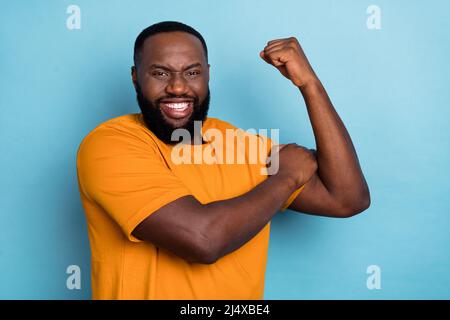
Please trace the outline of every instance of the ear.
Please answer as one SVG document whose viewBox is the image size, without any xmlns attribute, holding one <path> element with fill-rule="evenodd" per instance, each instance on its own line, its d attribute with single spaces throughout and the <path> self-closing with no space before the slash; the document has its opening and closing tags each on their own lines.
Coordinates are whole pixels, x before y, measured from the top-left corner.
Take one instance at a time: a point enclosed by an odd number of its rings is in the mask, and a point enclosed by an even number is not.
<svg viewBox="0 0 450 320">
<path fill-rule="evenodd" d="M 133 84 L 136 90 L 137 80 L 137 71 L 135 66 L 132 66 L 131 69 L 131 75 Z"/>
<path fill-rule="evenodd" d="M 208 64 L 207 67 L 207 78 L 209 82 L 210 76 L 210 64 Z"/>
</svg>

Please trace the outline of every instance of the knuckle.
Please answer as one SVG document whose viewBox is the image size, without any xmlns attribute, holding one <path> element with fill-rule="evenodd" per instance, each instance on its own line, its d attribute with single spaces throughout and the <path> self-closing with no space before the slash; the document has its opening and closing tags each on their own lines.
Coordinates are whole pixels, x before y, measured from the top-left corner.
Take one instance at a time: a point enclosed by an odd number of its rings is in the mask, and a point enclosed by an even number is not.
<svg viewBox="0 0 450 320">
<path fill-rule="evenodd" d="M 291 45 L 286 49 L 291 52 L 292 52 L 292 53 L 296 51 L 296 48 Z"/>
</svg>

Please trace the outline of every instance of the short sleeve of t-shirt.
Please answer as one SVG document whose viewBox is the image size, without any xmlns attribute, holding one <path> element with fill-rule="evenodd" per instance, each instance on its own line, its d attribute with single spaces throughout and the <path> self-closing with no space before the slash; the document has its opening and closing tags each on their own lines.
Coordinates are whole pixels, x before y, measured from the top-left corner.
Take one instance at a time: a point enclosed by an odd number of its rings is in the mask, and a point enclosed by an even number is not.
<svg viewBox="0 0 450 320">
<path fill-rule="evenodd" d="M 291 204 L 304 188 L 304 185 L 294 191 L 286 201 L 280 209 L 281 212 L 285 211 Z M 268 137 L 262 135 L 258 135 L 259 138 L 263 140 L 263 145 L 267 145 L 267 154 L 270 155 L 270 152 L 273 146 L 276 145 L 273 140 Z"/>
<path fill-rule="evenodd" d="M 123 131 L 114 127 L 103 126 L 96 129 L 85 138 L 79 148 L 77 159 L 77 166 L 80 188 L 87 198 L 94 202 L 105 210 L 109 215 L 121 228 L 129 240 L 136 242 L 140 241 L 131 234 L 137 225 L 148 216 L 163 206 L 183 196 L 191 194 L 179 178 L 175 176 L 165 163 L 163 158 L 158 151 L 156 144 L 150 139 L 146 139 L 130 131 Z"/>
</svg>

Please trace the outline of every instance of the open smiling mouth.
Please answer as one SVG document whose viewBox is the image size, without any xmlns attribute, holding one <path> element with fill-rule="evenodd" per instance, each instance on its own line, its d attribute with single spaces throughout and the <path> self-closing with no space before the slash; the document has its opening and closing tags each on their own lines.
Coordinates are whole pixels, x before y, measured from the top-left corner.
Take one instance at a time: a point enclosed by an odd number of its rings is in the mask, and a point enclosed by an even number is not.
<svg viewBox="0 0 450 320">
<path fill-rule="evenodd" d="M 193 109 L 193 101 L 185 101 L 175 102 L 169 101 L 168 102 L 162 101 L 164 102 L 160 102 L 160 107 L 162 111 L 166 116 L 167 117 L 173 119 L 180 119 L 188 117 L 192 113 Z"/>
</svg>

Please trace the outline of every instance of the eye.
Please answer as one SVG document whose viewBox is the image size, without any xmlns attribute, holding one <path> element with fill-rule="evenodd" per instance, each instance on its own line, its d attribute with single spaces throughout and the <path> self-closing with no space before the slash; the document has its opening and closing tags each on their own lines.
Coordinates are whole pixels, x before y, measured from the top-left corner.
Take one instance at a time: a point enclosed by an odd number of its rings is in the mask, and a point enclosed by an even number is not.
<svg viewBox="0 0 450 320">
<path fill-rule="evenodd" d="M 165 71 L 160 70 L 156 70 L 152 72 L 152 76 L 159 78 L 164 78 L 169 77 L 169 73 Z"/>
<path fill-rule="evenodd" d="M 186 76 L 191 77 L 191 78 L 200 75 L 200 71 L 196 70 L 190 70 L 192 71 L 187 71 L 186 74 Z"/>
</svg>

